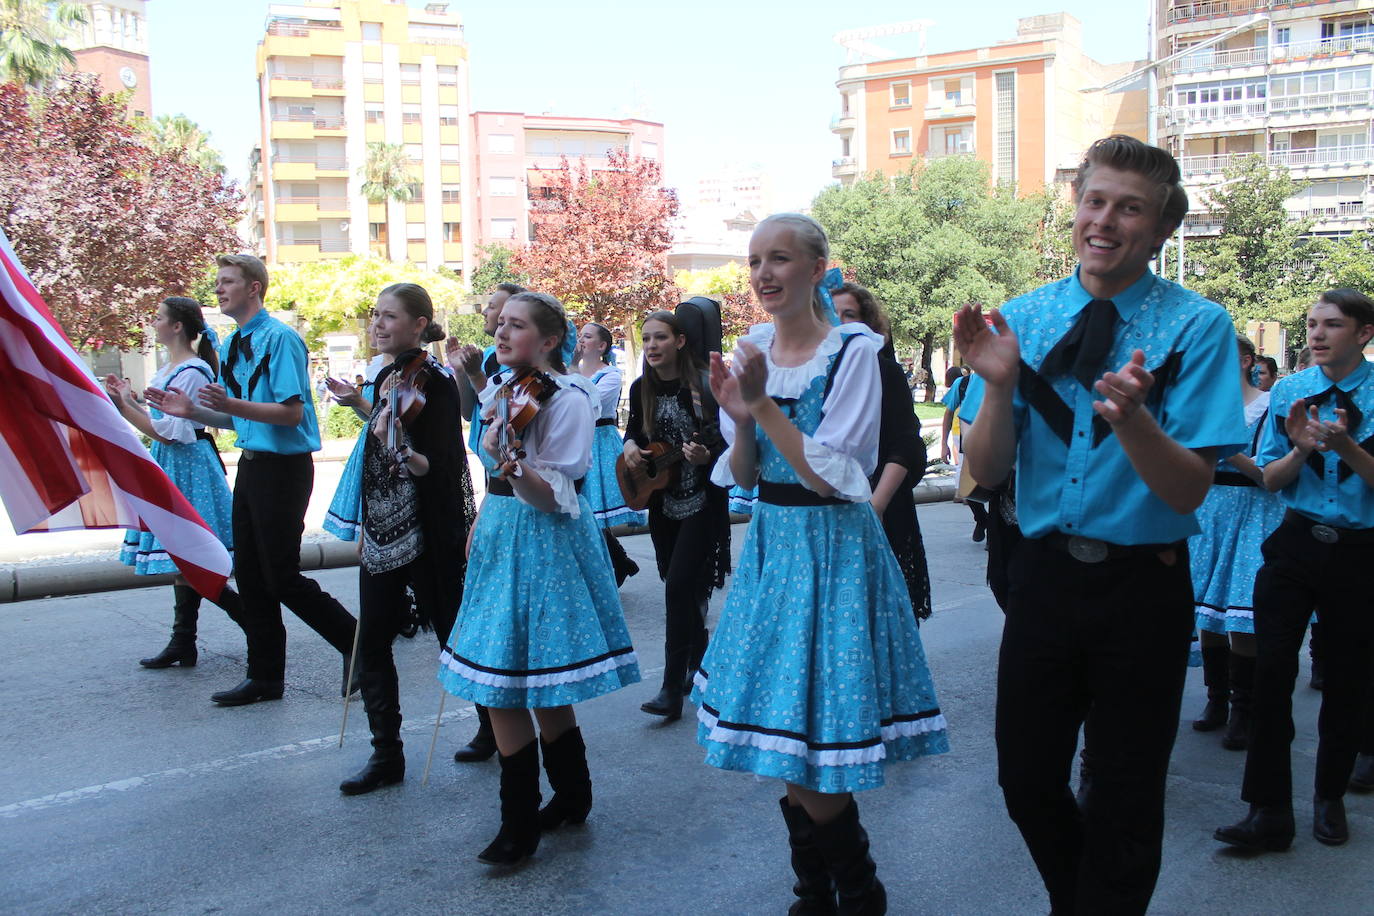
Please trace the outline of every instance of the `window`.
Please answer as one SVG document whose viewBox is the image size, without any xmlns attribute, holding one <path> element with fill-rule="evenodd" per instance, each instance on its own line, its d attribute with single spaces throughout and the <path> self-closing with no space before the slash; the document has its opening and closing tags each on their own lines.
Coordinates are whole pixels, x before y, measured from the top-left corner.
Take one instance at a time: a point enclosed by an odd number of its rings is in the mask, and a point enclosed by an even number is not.
<svg viewBox="0 0 1374 916">
<path fill-rule="evenodd" d="M 1329 40 L 1335 37 L 1335 22 L 1320 22 L 1320 38 L 1323 40 Z"/>
<path fill-rule="evenodd" d="M 1374 32 L 1374 28 L 1369 21 L 1360 20 L 1362 21 L 1349 21 L 1340 23 L 1339 28 L 1339 34 L 1342 39 L 1367 36 Z"/>
<path fill-rule="evenodd" d="M 413 103 L 407 103 L 402 105 L 402 124 L 419 124 L 421 121 L 421 105 Z"/>
<path fill-rule="evenodd" d="M 498 239 L 514 239 L 516 236 L 516 219 L 491 219 L 492 237 Z"/>
<path fill-rule="evenodd" d="M 377 103 L 367 102 L 365 105 L 365 121 L 368 123 L 384 123 L 384 107 L 382 103 Z"/>
<path fill-rule="evenodd" d="M 439 105 L 439 122 L 440 126 L 457 126 L 459 122 L 459 110 L 457 105 Z"/>
<path fill-rule="evenodd" d="M 362 34 L 363 43 L 380 43 L 382 39 L 382 25 L 379 23 L 361 22 Z"/>
<path fill-rule="evenodd" d="M 655 142 L 642 142 L 640 146 L 641 157 L 648 159 L 657 160 L 658 156 L 658 144 Z"/>
<path fill-rule="evenodd" d="M 410 203 L 423 203 L 424 199 L 424 195 L 423 184 L 419 182 L 413 182 L 408 185 L 411 192 L 411 196 Z"/>
<path fill-rule="evenodd" d="M 1274 31 L 1274 43 L 1281 46 L 1286 45 L 1291 43 L 1291 27 L 1276 27 Z"/>
<path fill-rule="evenodd" d="M 841 151 L 843 159 L 851 156 L 851 138 L 847 137 L 843 137 L 841 140 L 842 147 Z"/>
<path fill-rule="evenodd" d="M 424 241 L 425 237 L 425 223 L 406 223 L 407 241 Z"/>
<path fill-rule="evenodd" d="M 850 102 L 850 93 L 845 92 L 841 94 L 841 117 L 847 118 L 851 115 Z"/>
<path fill-rule="evenodd" d="M 440 158 L 441 162 L 457 162 L 461 161 L 460 154 L 460 148 L 458 144 L 442 144 L 440 147 Z"/>
<path fill-rule="evenodd" d="M 488 152 L 495 154 L 513 154 L 515 147 L 515 139 L 513 134 L 488 134 Z"/>
<path fill-rule="evenodd" d="M 891 131 L 891 155 L 910 155 L 912 151 L 911 138 L 911 129 L 896 129 Z"/>
<path fill-rule="evenodd" d="M 384 243 L 387 239 L 387 224 L 383 222 L 381 223 L 369 223 L 369 239 L 371 242 Z"/>
<path fill-rule="evenodd" d="M 890 83 L 890 107 L 897 108 L 906 107 L 910 107 L 911 103 L 911 85 L 910 81 L 902 81 Z"/>
<path fill-rule="evenodd" d="M 461 203 L 461 188 L 459 184 L 443 184 L 441 187 L 441 202 L 445 204 L 456 204 Z"/>
<path fill-rule="evenodd" d="M 931 128 L 930 136 L 929 157 L 934 158 L 955 155 L 965 155 L 973 153 L 973 126 L 958 126 L 956 127 L 939 127 Z"/>
<path fill-rule="evenodd" d="M 515 196 L 517 193 L 517 185 L 515 177 L 491 177 L 488 181 L 488 187 L 489 193 L 493 196 Z"/>
<path fill-rule="evenodd" d="M 451 66 L 441 65 L 436 68 L 437 72 L 437 80 L 440 85 L 458 85 L 458 66 Z"/>
<path fill-rule="evenodd" d="M 927 107 L 945 110 L 957 107 L 974 105 L 974 76 L 959 77 L 931 80 L 929 84 Z"/>
<path fill-rule="evenodd" d="M 1015 70 L 994 73 L 995 108 L 994 113 L 994 180 L 1000 182 L 1014 182 L 1016 178 L 1016 143 Z"/>
<path fill-rule="evenodd" d="M 420 64 L 400 64 L 401 84 L 418 84 L 420 81 Z"/>
<path fill-rule="evenodd" d="M 461 224 L 456 222 L 443 222 L 442 238 L 445 243 L 461 243 Z"/>
<path fill-rule="evenodd" d="M 408 160 L 417 162 L 423 159 L 422 145 L 418 143 L 409 143 L 404 145 L 405 152 Z"/>
<path fill-rule="evenodd" d="M 383 65 L 379 62 L 363 62 L 363 75 L 365 83 L 378 84 L 383 82 Z"/>
</svg>

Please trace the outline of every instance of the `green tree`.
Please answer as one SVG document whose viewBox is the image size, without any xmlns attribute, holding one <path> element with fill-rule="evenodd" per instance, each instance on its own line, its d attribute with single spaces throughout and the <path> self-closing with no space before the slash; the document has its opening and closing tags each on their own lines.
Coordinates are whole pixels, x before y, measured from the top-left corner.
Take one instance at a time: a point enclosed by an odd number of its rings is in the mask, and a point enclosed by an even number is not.
<svg viewBox="0 0 1374 916">
<path fill-rule="evenodd" d="M 224 175 L 226 170 L 220 152 L 210 145 L 210 135 L 184 114 L 159 116 L 147 125 L 151 147 L 158 152 L 184 151 L 188 159 L 204 170 L 219 175 Z"/>
<path fill-rule="evenodd" d="M 514 252 L 510 247 L 494 242 L 479 247 L 481 262 L 472 275 L 470 288 L 473 295 L 483 295 L 489 292 L 502 282 L 510 282 L 528 286 L 528 276 L 515 270 L 511 263 Z"/>
<path fill-rule="evenodd" d="M 1347 287 L 1356 289 L 1368 295 L 1374 294 L 1374 250 L 1370 250 L 1374 240 L 1368 232 L 1360 231 L 1339 239 L 1322 241 L 1320 262 L 1316 264 L 1316 280 L 1311 291 L 1312 299 L 1321 292 L 1330 289 Z"/>
<path fill-rule="evenodd" d="M 1292 332 L 1300 328 L 1319 281 L 1316 273 L 1326 246 L 1306 238 L 1314 223 L 1310 218 L 1292 219 L 1284 203 L 1305 186 L 1293 180 L 1286 169 L 1272 167 L 1259 155 L 1242 158 L 1227 168 L 1221 183 L 1199 192 L 1213 222 L 1220 223 L 1219 236 L 1185 243 L 1185 283 L 1226 308 L 1239 328 L 1251 320 L 1279 320 Z"/>
<path fill-rule="evenodd" d="M 411 163 L 403 144 L 389 144 L 379 141 L 368 142 L 364 164 L 359 170 L 359 176 L 364 180 L 360 190 L 371 203 L 386 203 L 389 223 L 390 219 L 394 205 L 408 203 L 414 196 Z M 391 260 L 400 262 L 405 259 L 405 239 L 402 233 L 389 233 L 388 253 Z"/>
<path fill-rule="evenodd" d="M 1077 265 L 1077 255 L 1073 245 L 1072 232 L 1076 209 L 1069 188 L 1058 186 L 1044 194 L 1045 208 L 1040 225 L 1039 246 L 1040 261 L 1036 273 L 1037 280 L 1041 285 L 1059 280 L 1069 275 Z"/>
<path fill-rule="evenodd" d="M 72 35 L 76 28 L 86 23 L 86 14 L 81 4 L 73 2 L 50 2 L 46 0 L 0 0 L 0 82 L 15 81 L 35 87 L 58 75 L 65 67 L 75 64 L 74 54 L 60 43 Z"/>
<path fill-rule="evenodd" d="M 922 366 L 930 373 L 933 350 L 947 340 L 954 310 L 969 302 L 998 304 L 1034 286 L 1041 266 L 1038 240 L 1048 203 L 1044 194 L 1018 198 L 1010 186 L 991 187 L 989 166 L 970 157 L 947 157 L 913 165 L 910 171 L 890 179 L 874 174 L 847 187 L 830 186 L 814 199 L 813 214 L 830 235 L 832 255 L 885 303 L 897 345 L 919 343 L 922 347 Z"/>
</svg>

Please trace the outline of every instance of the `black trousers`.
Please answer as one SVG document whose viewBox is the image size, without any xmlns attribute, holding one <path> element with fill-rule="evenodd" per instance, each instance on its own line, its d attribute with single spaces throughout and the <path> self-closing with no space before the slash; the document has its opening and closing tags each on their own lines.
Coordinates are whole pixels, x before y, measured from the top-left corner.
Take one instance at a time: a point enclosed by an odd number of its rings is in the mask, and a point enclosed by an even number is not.
<svg viewBox="0 0 1374 916">
<path fill-rule="evenodd" d="M 1255 805 L 1288 806 L 1292 801 L 1291 745 L 1295 732 L 1292 717 L 1292 699 L 1301 645 L 1314 606 L 1323 631 L 1320 650 L 1325 682 L 1319 714 L 1315 790 L 1322 798 L 1335 799 L 1344 795 L 1355 759 L 1368 730 L 1365 709 L 1374 661 L 1374 594 L 1369 589 L 1368 574 L 1374 563 L 1374 544 L 1322 544 L 1300 525 L 1285 520 L 1262 546 L 1264 563 L 1257 576 L 1254 595 L 1257 660 L 1252 726 L 1241 798 Z"/>
<path fill-rule="evenodd" d="M 1172 565 L 1154 553 L 1084 564 L 1034 538 L 1017 544 L 1010 561 L 1006 620 L 999 662 L 996 722 L 999 774 L 1009 814 L 1019 828 L 1044 881 L 1055 913 L 1145 913 L 1160 869 L 1167 767 L 1177 729 L 1193 624 L 1193 597 L 1186 548 L 1175 549 Z M 1085 805 L 1080 809 L 1068 785 L 1080 727 L 1093 768 Z"/>
<path fill-rule="evenodd" d="M 359 586 L 360 606 L 357 662 L 364 701 L 373 735 L 372 743 L 376 748 L 401 747 L 399 734 L 401 722 L 398 681 L 392 646 L 407 618 L 407 585 L 412 588 L 421 618 L 430 621 L 441 649 L 446 645 L 457 616 L 458 602 L 453 602 L 451 593 L 446 601 L 435 586 L 435 577 L 421 565 L 425 562 L 424 557 L 396 569 L 374 574 L 359 565 Z"/>
<path fill-rule="evenodd" d="M 724 499 L 725 491 L 708 486 L 706 503 L 702 509 L 682 520 L 669 519 L 655 506 L 649 511 L 649 529 L 660 575 L 664 582 L 666 618 L 665 639 L 665 665 L 662 687 L 680 690 L 690 666 L 704 655 L 708 639 L 705 617 L 712 572 L 710 558 L 715 547 L 716 514 L 725 511 Z"/>
<path fill-rule="evenodd" d="M 256 679 L 283 680 L 285 667 L 286 633 L 280 612 L 282 603 L 343 654 L 352 650 L 355 619 L 313 580 L 301 574 L 299 559 L 305 514 L 313 484 L 313 462 L 310 453 L 286 456 L 260 452 L 240 460 L 233 496 L 232 530 L 235 543 L 235 575 L 243 605 L 243 620 L 248 646 L 248 677 Z"/>
</svg>

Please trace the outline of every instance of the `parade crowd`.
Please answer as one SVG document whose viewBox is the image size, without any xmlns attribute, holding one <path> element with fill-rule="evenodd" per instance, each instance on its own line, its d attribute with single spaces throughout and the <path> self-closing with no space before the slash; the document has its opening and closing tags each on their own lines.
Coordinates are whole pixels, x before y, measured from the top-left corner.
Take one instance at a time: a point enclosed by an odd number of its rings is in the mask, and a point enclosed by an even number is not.
<svg viewBox="0 0 1374 916">
<path fill-rule="evenodd" d="M 610 529 L 647 525 L 663 587 L 665 638 L 661 687 L 642 711 L 672 721 L 691 703 L 706 764 L 781 780 L 779 808 L 796 877 L 790 914 L 883 914 L 888 905 L 855 798 L 882 785 L 888 765 L 946 752 L 950 743 L 918 627 L 931 614 L 930 577 L 912 492 L 926 470 L 926 448 L 881 303 L 832 268 L 824 229 L 807 215 L 775 214 L 758 223 L 747 252 L 752 292 L 772 321 L 753 327 L 723 356 L 719 304 L 699 298 L 647 315 L 638 329 L 643 361 L 618 424 L 623 382 L 610 329 L 593 321 L 577 329 L 555 296 L 501 283 L 484 306 L 486 350 L 447 339 L 424 288 L 400 282 L 378 294 L 368 332 L 379 357 L 359 384 L 329 378 L 329 393 L 365 421 L 325 521 L 328 531 L 359 546 L 358 617 L 299 570 L 299 550 L 320 439 L 304 342 L 262 307 L 269 273 L 253 255 L 219 256 L 215 297 L 238 330 L 221 344 L 193 300 L 171 296 L 159 306 L 153 330 L 169 357 L 141 398 L 112 375 L 105 387 L 125 418 L 152 441 L 152 454 L 233 554 L 236 588 L 208 598 L 244 630 L 246 677 L 210 699 L 226 708 L 282 699 L 286 658 L 283 604 L 340 653 L 342 697 L 360 692 L 374 751 L 339 790 L 359 796 L 405 779 L 394 639 L 432 633 L 442 689 L 477 706 L 479 729 L 455 761 L 499 760 L 499 828 L 478 859 L 509 867 L 535 854 L 542 834 L 590 817 L 595 738 L 579 729 L 576 704 L 638 682 L 642 674 L 617 591 L 638 570 Z M 1193 642 L 1198 641 L 1208 700 L 1192 727 L 1246 753 L 1242 818 L 1215 831 L 1217 841 L 1260 851 L 1286 850 L 1296 837 L 1290 757 L 1293 692 L 1309 621 L 1314 684 L 1322 693 L 1311 833 L 1328 846 L 1347 841 L 1346 791 L 1374 791 L 1374 602 L 1362 574 L 1374 557 L 1374 379 L 1363 351 L 1374 336 L 1374 302 L 1358 290 L 1329 290 L 1307 312 L 1307 366 L 1281 379 L 1217 304 L 1152 272 L 1149 265 L 1189 209 L 1177 162 L 1163 149 L 1112 136 L 1089 148 L 1075 178 L 1074 274 L 991 309 L 965 304 L 954 317 L 953 340 L 972 375 L 949 377 L 941 457 L 956 423 L 979 540 L 988 539 L 988 583 L 1006 615 L 996 678 L 996 747 L 1005 805 L 1041 874 L 1052 913 L 1145 913 L 1160 871 L 1166 780 Z M 194 666 L 200 594 L 177 578 L 171 642 L 144 667 Z M 176 573 L 175 561 L 150 533 L 129 532 L 121 557 L 141 574 Z M 233 429 L 242 455 L 231 494 L 210 428 Z M 752 515 L 732 567 L 731 512 Z M 476 503 L 467 449 L 485 470 L 485 498 Z M 723 589 L 723 610 L 708 629 L 709 598 Z"/>
</svg>

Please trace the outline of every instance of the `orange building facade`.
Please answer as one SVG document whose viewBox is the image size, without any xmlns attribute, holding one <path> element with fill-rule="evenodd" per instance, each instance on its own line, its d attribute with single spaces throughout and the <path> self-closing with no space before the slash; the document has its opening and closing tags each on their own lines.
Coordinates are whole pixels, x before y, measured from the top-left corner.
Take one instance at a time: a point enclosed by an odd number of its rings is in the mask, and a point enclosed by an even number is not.
<svg viewBox="0 0 1374 916">
<path fill-rule="evenodd" d="M 830 125 L 840 143 L 840 154 L 832 163 L 832 175 L 845 184 L 875 172 L 890 176 L 906 172 L 917 160 L 969 154 L 989 164 L 994 182 L 1010 182 L 1027 193 L 1071 176 L 1088 144 L 1102 136 L 1121 132 L 1144 139 L 1146 131 L 1146 93 L 1142 91 L 1108 94 L 1095 89 L 1139 66 L 1135 61 L 1105 66 L 1084 54 L 1081 44 L 1081 27 L 1075 18 L 1063 13 L 1020 19 L 1015 39 L 985 47 L 916 57 L 851 64 L 841 68 L 838 83 L 841 109 Z"/>
</svg>

